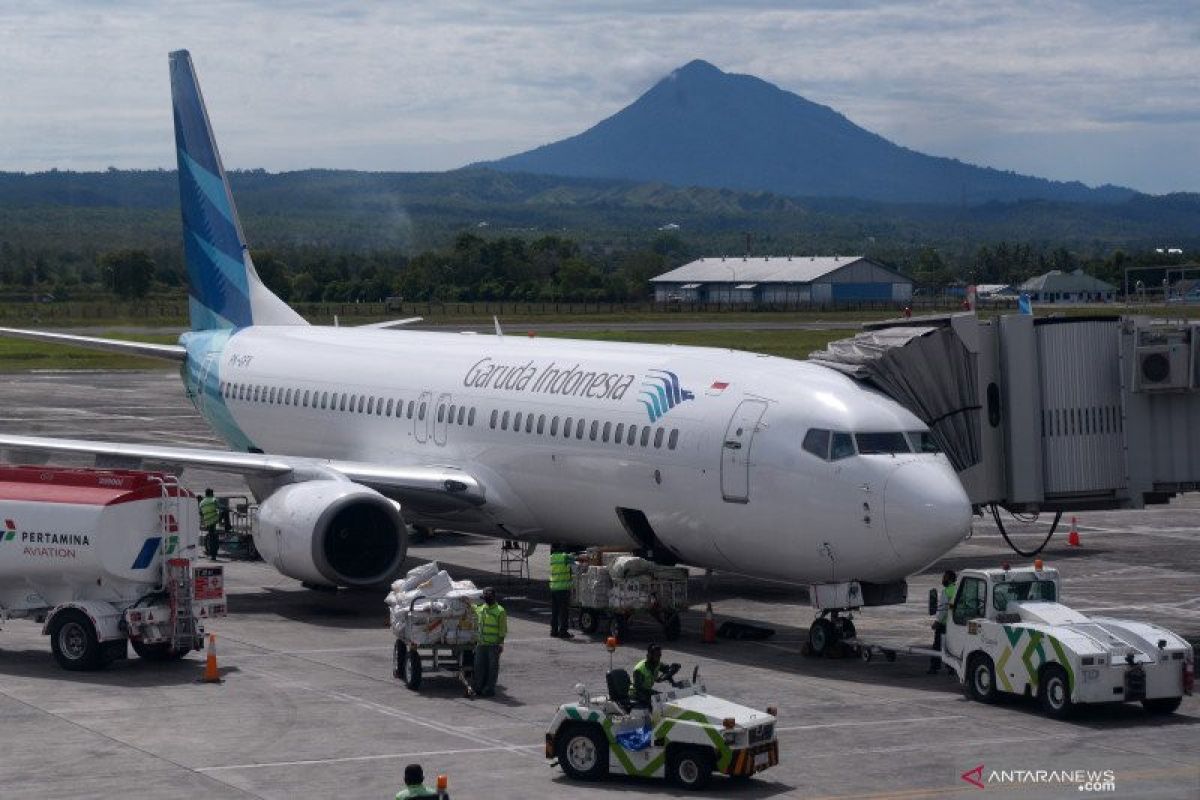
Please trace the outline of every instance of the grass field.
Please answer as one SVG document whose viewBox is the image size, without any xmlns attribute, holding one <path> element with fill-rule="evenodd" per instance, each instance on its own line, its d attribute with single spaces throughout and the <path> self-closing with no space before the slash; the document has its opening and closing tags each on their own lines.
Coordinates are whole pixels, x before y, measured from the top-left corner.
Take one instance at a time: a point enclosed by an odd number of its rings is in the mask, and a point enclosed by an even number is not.
<svg viewBox="0 0 1200 800">
<path fill-rule="evenodd" d="M 812 351 L 823 348 L 828 342 L 853 336 L 857 329 L 848 328 L 835 330 L 779 330 L 757 331 L 720 330 L 704 331 L 633 331 L 589 330 L 542 334 L 553 337 L 586 339 L 603 341 L 638 342 L 713 347 L 756 352 L 796 359 L 805 359 Z"/>
<path fill-rule="evenodd" d="M 586 330 L 544 335 L 565 338 L 703 346 L 753 351 L 800 359 L 832 340 L 853 335 L 854 329 L 843 330 L 747 331 L 725 330 L 701 331 L 635 331 Z M 78 370 L 165 369 L 171 367 L 162 360 L 126 356 L 67 346 L 0 337 L 0 374 L 40 370 Z M 97 331 L 94 336 L 161 343 L 174 343 L 178 337 L 171 335 L 139 335 L 122 332 Z"/>
<path fill-rule="evenodd" d="M 0 337 L 0 373 L 9 373 L 39 370 L 108 370 L 131 369 L 157 369 L 170 368 L 163 360 L 127 356 L 68 346 Z M 117 339 L 174 344 L 178 336 L 162 335 L 133 335 L 122 333 L 101 332 L 94 335 Z"/>
</svg>

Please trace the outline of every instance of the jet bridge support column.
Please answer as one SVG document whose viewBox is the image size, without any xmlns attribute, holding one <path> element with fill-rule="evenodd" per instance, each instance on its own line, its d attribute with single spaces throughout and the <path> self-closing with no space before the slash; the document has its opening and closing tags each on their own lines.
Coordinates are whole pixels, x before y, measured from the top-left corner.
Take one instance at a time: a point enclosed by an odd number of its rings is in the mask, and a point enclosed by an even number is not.
<svg viewBox="0 0 1200 800">
<path fill-rule="evenodd" d="M 1000 368 L 1005 436 L 1007 499 L 1010 508 L 1036 510 L 1044 500 L 1042 467 L 1043 462 L 1041 426 L 1041 391 L 1037 342 L 1032 315 L 1014 315 L 1000 318 Z"/>
</svg>

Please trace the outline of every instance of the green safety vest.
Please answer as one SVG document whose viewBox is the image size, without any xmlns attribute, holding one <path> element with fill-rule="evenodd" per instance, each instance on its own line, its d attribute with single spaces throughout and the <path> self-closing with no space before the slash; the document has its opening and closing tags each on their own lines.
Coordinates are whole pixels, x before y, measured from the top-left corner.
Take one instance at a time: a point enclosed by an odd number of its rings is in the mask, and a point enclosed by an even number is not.
<svg viewBox="0 0 1200 800">
<path fill-rule="evenodd" d="M 219 510 L 217 500 L 213 497 L 206 496 L 200 500 L 199 506 L 199 510 L 201 518 L 201 526 L 205 528 L 215 527 L 218 522 L 219 518 Z"/>
<path fill-rule="evenodd" d="M 572 582 L 571 559 L 570 555 L 564 552 L 557 552 L 550 555 L 550 576 L 549 583 L 551 591 L 570 590 Z"/>
<path fill-rule="evenodd" d="M 642 659 L 635 666 L 633 672 L 633 678 L 630 691 L 632 700 L 637 700 L 640 695 L 648 695 L 653 691 L 653 687 L 655 680 L 655 670 L 649 666 L 646 659 Z"/>
<path fill-rule="evenodd" d="M 437 797 L 436 792 L 422 784 L 417 785 L 409 785 L 403 790 L 396 794 L 396 800 L 408 800 L 411 798 L 432 798 Z"/>
<path fill-rule="evenodd" d="M 945 624 L 947 620 L 950 608 L 954 600 L 955 595 L 956 585 L 952 583 L 948 586 L 943 587 L 942 591 L 943 597 L 943 602 L 938 612 L 937 619 L 938 622 Z"/>
<path fill-rule="evenodd" d="M 507 634 L 507 622 L 505 609 L 497 603 L 491 606 L 483 603 L 476 608 L 477 625 L 479 630 L 478 643 L 482 645 L 495 645 L 502 644 Z"/>
</svg>

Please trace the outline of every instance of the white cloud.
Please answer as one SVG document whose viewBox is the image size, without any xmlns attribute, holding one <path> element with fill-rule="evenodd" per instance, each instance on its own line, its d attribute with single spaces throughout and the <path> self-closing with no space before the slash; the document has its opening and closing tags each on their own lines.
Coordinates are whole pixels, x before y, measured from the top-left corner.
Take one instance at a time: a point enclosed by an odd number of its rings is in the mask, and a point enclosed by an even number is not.
<svg viewBox="0 0 1200 800">
<path fill-rule="evenodd" d="M 1014 3 L 997 10 L 965 0 L 884 3 L 686 2 L 679 0 L 560 3 L 555 0 L 516 0 L 504 4 L 448 0 L 439 4 L 217 0 L 208 3 L 74 2 L 6 4 L 0 12 L 0 169 L 173 166 L 166 53 L 184 46 L 192 51 L 227 165 L 278 170 L 317 166 L 369 169 L 442 169 L 509 154 L 579 132 L 624 106 L 670 70 L 694 58 L 705 58 L 723 69 L 756 75 L 838 110 L 865 127 L 914 149 L 1057 178 L 1122 183 L 1149 191 L 1200 190 L 1199 138 L 1200 13 L 1189 3 Z"/>
</svg>

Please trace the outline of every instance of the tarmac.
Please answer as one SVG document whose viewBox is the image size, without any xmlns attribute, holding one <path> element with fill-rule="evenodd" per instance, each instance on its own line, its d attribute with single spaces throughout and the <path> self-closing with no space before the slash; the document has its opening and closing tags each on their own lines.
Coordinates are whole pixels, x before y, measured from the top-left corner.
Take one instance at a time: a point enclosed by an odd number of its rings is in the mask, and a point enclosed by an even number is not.
<svg viewBox="0 0 1200 800">
<path fill-rule="evenodd" d="M 445 772 L 454 798 L 685 796 L 661 781 L 616 778 L 593 784 L 573 783 L 543 757 L 543 734 L 559 703 L 572 701 L 577 681 L 601 692 L 610 658 L 599 637 L 561 641 L 548 637 L 547 553 L 533 554 L 530 578 L 501 576 L 499 544 L 493 540 L 444 532 L 410 548 L 410 566 L 435 558 L 456 577 L 496 586 L 511 617 L 496 698 L 469 700 L 452 676 L 428 676 L 418 693 L 392 678 L 392 643 L 381 592 L 310 592 L 260 562 L 225 561 L 230 614 L 209 626 L 217 636 L 222 685 L 197 684 L 204 662 L 198 653 L 174 664 L 152 664 L 133 657 L 96 674 L 65 673 L 55 666 L 39 624 L 9 620 L 0 632 L 0 797 L 383 798 L 401 789 L 404 765 L 419 761 L 429 777 Z M 718 779 L 699 797 L 934 798 L 974 795 L 981 790 L 961 777 L 981 764 L 987 797 L 1062 798 L 1098 793 L 1116 797 L 1200 798 L 1200 698 L 1191 697 L 1170 717 L 1149 717 L 1136 705 L 1093 707 L 1067 722 L 1049 720 L 1028 699 L 987 706 L 966 700 L 954 678 L 926 675 L 927 660 L 901 657 L 895 662 L 805 658 L 800 649 L 813 615 L 801 588 L 735 576 L 695 574 L 689 589 L 693 603 L 713 602 L 718 623 L 731 618 L 770 627 L 775 634 L 765 642 L 700 642 L 701 613 L 687 612 L 680 640 L 665 643 L 665 660 L 698 666 L 711 693 L 755 707 L 778 706 L 781 763 L 747 782 Z M 1065 525 L 1042 556 L 1064 575 L 1063 601 L 1083 611 L 1156 621 L 1195 642 L 1200 641 L 1200 495 L 1190 495 L 1148 510 L 1079 514 L 1080 548 L 1067 547 Z M 164 372 L 31 373 L 7 376 L 0 388 L 0 432 L 204 446 L 218 445 L 184 397 L 175 372 Z M 972 537 L 911 581 L 908 604 L 867 610 L 855 619 L 861 637 L 910 644 L 931 639 L 924 597 L 943 569 L 1024 561 L 1009 552 L 989 519 L 977 519 Z M 660 631 L 651 620 L 639 620 L 611 661 L 630 668 Z M 192 489 L 238 490 L 238 478 L 188 471 L 182 478 Z M 1045 518 L 1032 524 L 1009 521 L 1022 547 L 1036 546 L 1047 530 Z M 1113 791 L 1084 786 L 1075 771 L 1112 771 Z"/>
</svg>

